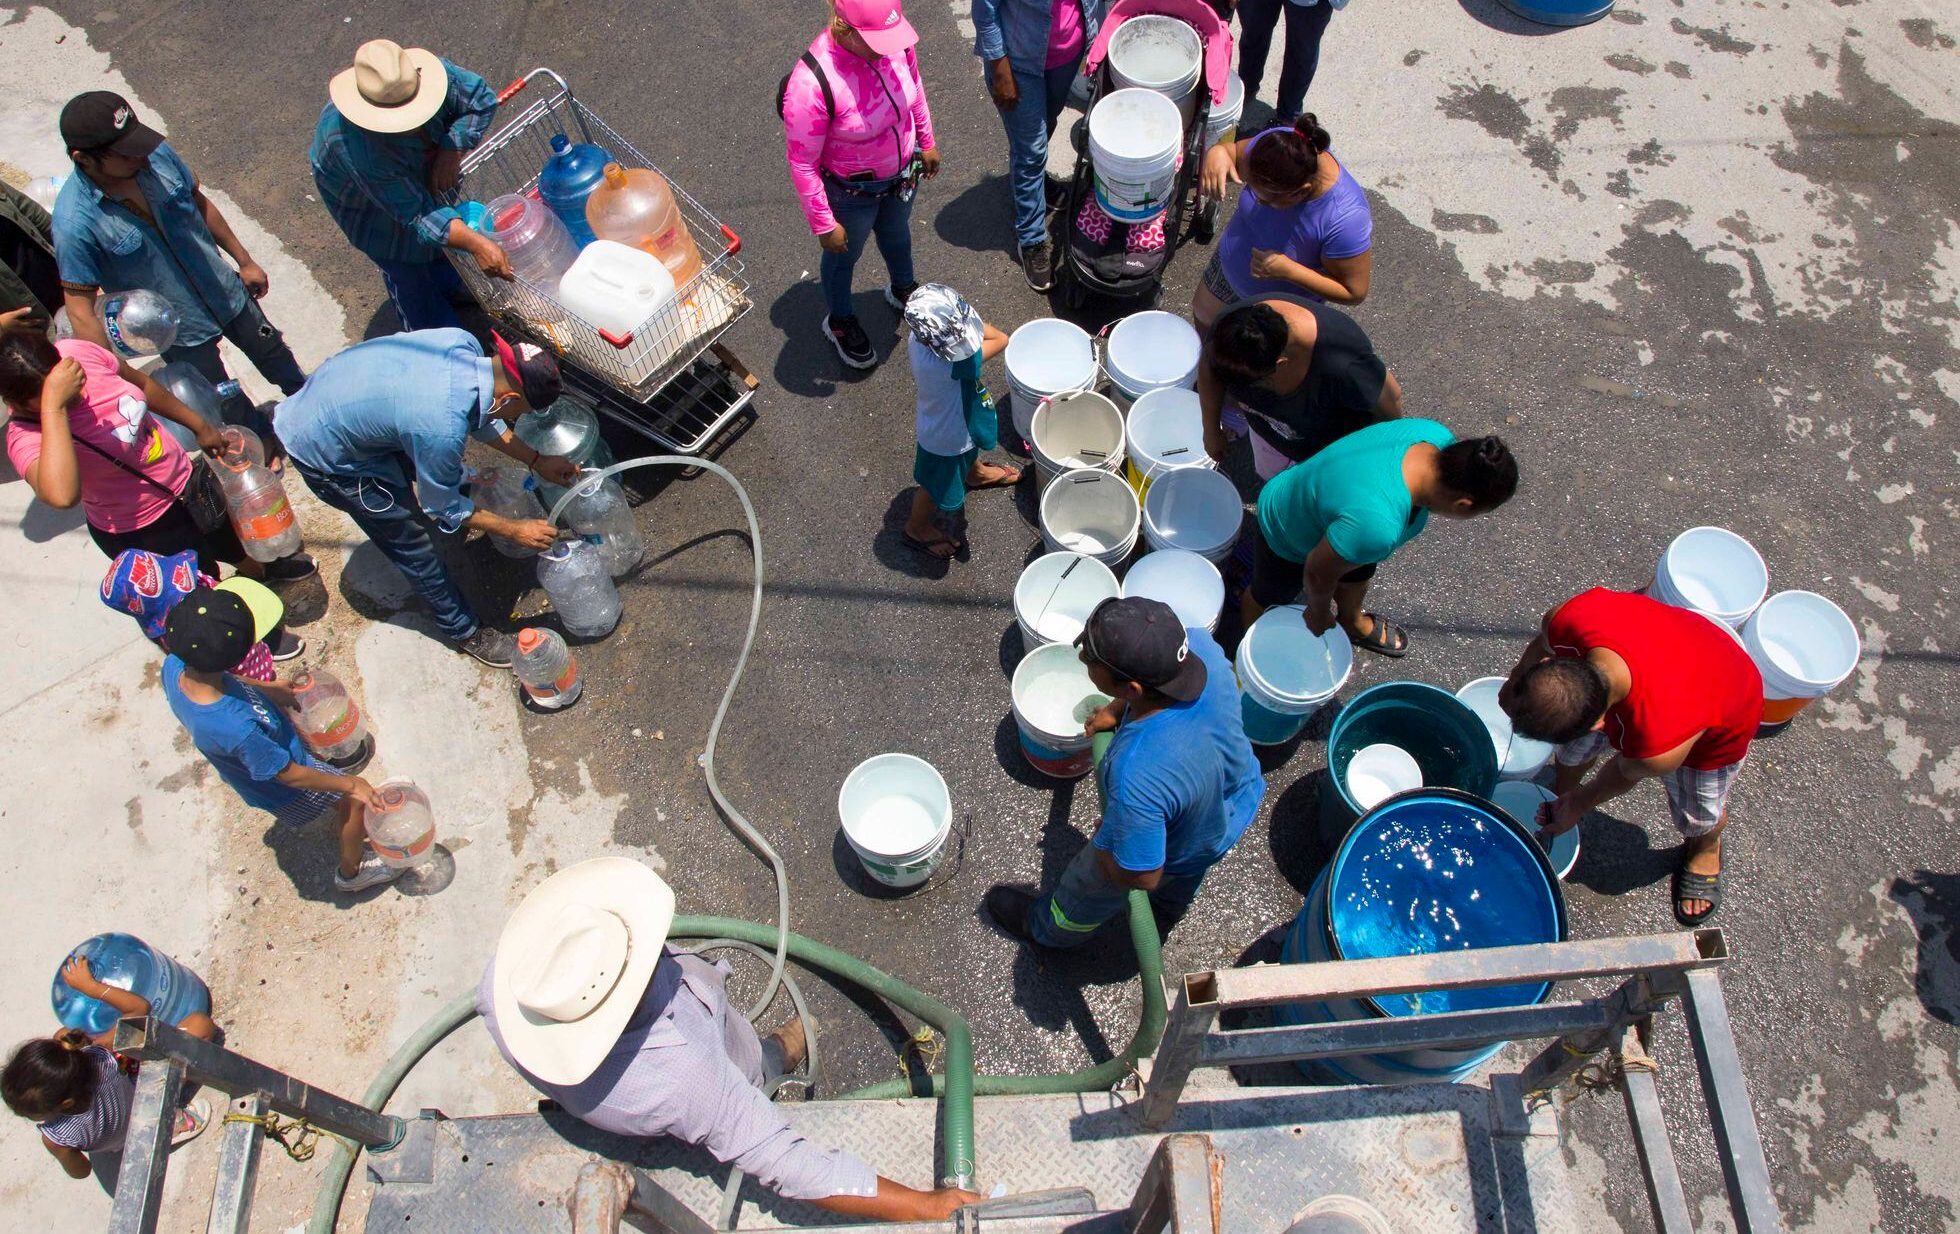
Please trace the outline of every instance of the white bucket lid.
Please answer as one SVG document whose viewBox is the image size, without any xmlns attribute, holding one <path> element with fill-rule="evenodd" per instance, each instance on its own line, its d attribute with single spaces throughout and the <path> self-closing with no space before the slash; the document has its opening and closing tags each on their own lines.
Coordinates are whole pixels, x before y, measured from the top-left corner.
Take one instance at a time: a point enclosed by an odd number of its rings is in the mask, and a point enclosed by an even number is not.
<svg viewBox="0 0 1960 1234">
<path fill-rule="evenodd" d="M 1195 383 L 1202 343 L 1194 326 L 1179 315 L 1161 310 L 1151 310 L 1127 315 L 1112 328 L 1106 344 L 1105 361 L 1112 382 L 1126 391 L 1137 394 L 1161 387 L 1189 386 Z"/>
<path fill-rule="evenodd" d="M 1221 573 L 1211 561 L 1194 552 L 1173 549 L 1149 552 L 1130 567 L 1122 584 L 1122 596 L 1156 599 L 1170 606 L 1184 626 L 1210 630 L 1216 623 L 1224 604 L 1225 590 Z"/>
<path fill-rule="evenodd" d="M 1082 389 L 1095 384 L 1096 364 L 1093 342 L 1087 333 L 1072 323 L 1054 318 L 1044 318 L 1027 322 L 1013 331 L 1005 352 L 1005 362 L 1011 383 L 1028 391 L 1048 395 L 1067 390 Z"/>
<path fill-rule="evenodd" d="M 1337 693 L 1353 669 L 1353 648 L 1345 632 L 1337 624 L 1316 639 L 1306 628 L 1302 605 L 1285 605 L 1266 610 L 1244 636 L 1235 662 L 1239 673 L 1255 682 L 1261 691 L 1276 698 L 1302 704 L 1323 700 Z"/>
</svg>

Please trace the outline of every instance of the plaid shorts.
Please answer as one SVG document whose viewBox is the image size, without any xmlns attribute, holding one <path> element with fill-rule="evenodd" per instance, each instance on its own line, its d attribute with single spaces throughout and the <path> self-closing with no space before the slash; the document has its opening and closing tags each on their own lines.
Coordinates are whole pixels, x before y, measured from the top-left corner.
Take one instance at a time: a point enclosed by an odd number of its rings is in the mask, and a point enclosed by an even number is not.
<svg viewBox="0 0 1960 1234">
<path fill-rule="evenodd" d="M 1240 299 L 1223 270 L 1222 258 L 1215 249 L 1201 276 L 1201 284 L 1218 300 L 1229 307 Z"/>
<path fill-rule="evenodd" d="M 1663 778 L 1673 821 L 1683 836 L 1694 837 L 1709 834 L 1722 822 L 1734 780 L 1743 764 L 1739 762 L 1721 768 L 1701 769 L 1683 766 Z M 1593 731 L 1557 748 L 1557 761 L 1563 766 L 1582 766 L 1592 761 L 1608 749 L 1609 744 L 1604 732 Z"/>
</svg>

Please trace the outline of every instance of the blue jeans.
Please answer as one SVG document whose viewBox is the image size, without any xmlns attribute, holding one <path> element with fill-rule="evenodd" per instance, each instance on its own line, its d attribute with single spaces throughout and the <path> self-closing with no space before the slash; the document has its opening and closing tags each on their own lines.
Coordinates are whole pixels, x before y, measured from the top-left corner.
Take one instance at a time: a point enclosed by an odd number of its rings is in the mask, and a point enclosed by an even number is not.
<svg viewBox="0 0 1960 1234">
<path fill-rule="evenodd" d="M 306 378 L 280 331 L 270 323 L 255 300 L 248 300 L 247 307 L 222 328 L 222 337 L 232 342 L 252 363 L 258 372 L 288 396 L 298 391 Z M 189 363 L 215 386 L 231 379 L 219 352 L 219 338 L 190 346 L 174 346 L 163 352 L 165 361 Z M 225 421 L 249 427 L 263 438 L 271 432 L 271 422 L 242 394 L 225 404 Z"/>
<path fill-rule="evenodd" d="M 1085 845 L 1074 857 L 1051 892 L 1038 899 L 1030 908 L 1027 923 L 1030 936 L 1041 946 L 1060 949 L 1079 947 L 1103 924 L 1126 910 L 1129 892 L 1106 879 L 1100 868 L 1094 843 Z M 1166 874 L 1149 896 L 1153 908 L 1170 919 L 1180 918 L 1193 902 L 1208 871 L 1180 875 Z"/>
<path fill-rule="evenodd" d="M 370 477 L 329 476 L 292 459 L 292 466 L 321 501 L 349 515 L 381 552 L 400 569 L 432 611 L 439 628 L 449 640 L 460 642 L 475 633 L 480 623 L 473 609 L 452 581 L 437 552 L 427 524 L 407 479 L 381 480 Z"/>
<path fill-rule="evenodd" d="M 1020 100 L 1014 109 L 1000 113 L 1009 143 L 1010 183 L 1015 209 L 1015 227 L 1018 243 L 1023 249 L 1047 240 L 1046 172 L 1048 161 L 1048 144 L 1080 66 L 1080 54 L 1069 64 L 1041 72 L 1013 72 Z"/>
<path fill-rule="evenodd" d="M 452 302 L 469 294 L 446 256 L 439 254 L 434 260 L 420 263 L 375 260 L 386 289 L 402 323 L 403 331 L 460 327 L 460 322 Z"/>
<path fill-rule="evenodd" d="M 853 270 L 868 238 L 875 235 L 878 248 L 886 264 L 891 286 L 904 286 L 914 282 L 910 222 L 912 203 L 891 192 L 877 197 L 857 195 L 840 188 L 826 176 L 826 194 L 833 216 L 846 232 L 848 246 L 846 253 L 821 252 L 820 276 L 832 322 L 855 316 L 851 296 Z M 860 186 L 874 193 L 891 186 L 892 180 L 864 182 Z"/>
<path fill-rule="evenodd" d="M 1286 121 L 1301 114 L 1317 66 L 1320 44 L 1334 9 L 1324 0 L 1304 7 L 1284 0 L 1240 0 L 1237 10 L 1242 29 L 1239 45 L 1239 72 L 1245 86 L 1245 101 L 1250 104 L 1263 78 L 1272 36 L 1283 10 L 1287 22 L 1281 75 L 1277 90 L 1276 115 Z"/>
</svg>

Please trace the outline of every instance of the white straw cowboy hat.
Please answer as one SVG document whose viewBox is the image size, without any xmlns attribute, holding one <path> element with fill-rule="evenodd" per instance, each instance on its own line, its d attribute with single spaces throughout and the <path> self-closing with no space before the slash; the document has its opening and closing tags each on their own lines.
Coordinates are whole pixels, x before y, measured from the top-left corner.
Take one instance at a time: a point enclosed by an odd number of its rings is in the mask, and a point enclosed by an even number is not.
<svg viewBox="0 0 1960 1234">
<path fill-rule="evenodd" d="M 356 53 L 353 66 L 333 76 L 328 87 L 332 103 L 347 120 L 369 131 L 388 134 L 408 132 L 429 121 L 440 109 L 448 91 L 447 74 L 438 56 L 423 48 L 405 48 L 388 39 L 376 39 L 363 44 Z"/>
<path fill-rule="evenodd" d="M 512 914 L 498 941 L 493 968 L 492 997 L 498 1028 L 512 1057 L 526 1071 L 548 1084 L 571 1085 L 587 1079 L 617 1042 L 648 986 L 674 917 L 675 894 L 655 872 L 637 860 L 602 856 L 562 870 L 533 889 Z"/>
</svg>

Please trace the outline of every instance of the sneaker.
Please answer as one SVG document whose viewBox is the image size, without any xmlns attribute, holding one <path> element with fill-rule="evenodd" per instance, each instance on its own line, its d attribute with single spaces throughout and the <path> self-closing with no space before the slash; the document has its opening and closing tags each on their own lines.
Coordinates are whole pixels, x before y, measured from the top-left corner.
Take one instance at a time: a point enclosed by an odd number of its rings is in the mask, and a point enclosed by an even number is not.
<svg viewBox="0 0 1960 1234">
<path fill-rule="evenodd" d="M 847 366 L 861 370 L 870 370 L 876 366 L 876 356 L 868 337 L 855 317 L 833 319 L 827 314 L 823 321 L 823 328 Z"/>
<path fill-rule="evenodd" d="M 394 881 L 407 871 L 400 868 L 389 866 L 376 854 L 370 851 L 365 853 L 355 874 L 350 877 L 336 871 L 333 882 L 334 890 L 345 895 Z"/>
<path fill-rule="evenodd" d="M 994 886 L 986 892 L 983 903 L 988 914 L 998 928 L 1018 940 L 1031 944 L 1035 942 L 1026 922 L 1037 897 L 1027 890 L 1003 884 Z"/>
<path fill-rule="evenodd" d="M 268 649 L 274 662 L 282 662 L 294 659 L 303 654 L 307 648 L 306 640 L 283 627 L 279 632 L 279 637 Z"/>
<path fill-rule="evenodd" d="M 459 650 L 494 668 L 510 668 L 514 661 L 515 641 L 512 635 L 481 626 L 470 636 L 456 645 Z"/>
<path fill-rule="evenodd" d="M 175 1147 L 193 1140 L 208 1126 L 210 1117 L 208 1104 L 201 1098 L 195 1098 L 176 1110 L 171 1136 L 171 1146 Z"/>
<path fill-rule="evenodd" d="M 293 582 L 312 577 L 318 572 L 317 564 L 309 554 L 298 552 L 268 563 L 266 567 L 266 579 L 275 582 Z"/>
<path fill-rule="evenodd" d="M 883 292 L 888 303 L 902 314 L 905 306 L 910 297 L 918 288 L 919 284 L 915 281 L 904 285 L 888 285 Z"/>
<path fill-rule="evenodd" d="M 1054 275 L 1052 251 L 1050 244 L 1045 241 L 1021 247 L 1020 259 L 1027 282 L 1031 289 L 1039 293 L 1046 293 L 1054 288 Z"/>
</svg>

